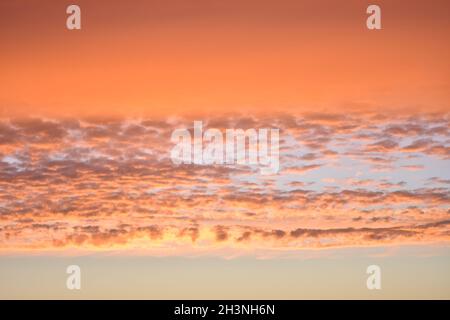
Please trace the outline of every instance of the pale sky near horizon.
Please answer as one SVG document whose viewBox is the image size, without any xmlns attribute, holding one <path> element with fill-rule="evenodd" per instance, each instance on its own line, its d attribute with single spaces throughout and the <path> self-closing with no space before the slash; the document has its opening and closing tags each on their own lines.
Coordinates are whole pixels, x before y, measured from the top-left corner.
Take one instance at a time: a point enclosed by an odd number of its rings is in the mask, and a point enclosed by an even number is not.
<svg viewBox="0 0 450 320">
<path fill-rule="evenodd" d="M 441 249 L 431 255 L 425 249 L 422 256 L 412 256 L 410 252 L 418 249 L 411 248 L 400 249 L 398 255 L 384 255 L 387 250 L 380 248 L 366 250 L 356 249 L 342 250 L 327 258 L 301 258 L 301 252 L 298 258 L 276 259 L 257 259 L 249 257 L 241 257 L 230 259 L 208 257 L 186 258 L 179 257 L 165 258 L 138 256 L 100 256 L 96 255 L 76 257 L 33 256 L 25 257 L 0 257 L 0 299 L 202 299 L 450 299 L 450 279 L 448 275 L 450 264 L 450 257 L 447 251 Z M 66 267 L 73 264 L 79 265 L 81 269 L 81 290 L 67 290 L 66 285 Z M 368 290 L 366 286 L 367 277 L 366 268 L 373 263 L 381 267 L 381 290 Z"/>
</svg>

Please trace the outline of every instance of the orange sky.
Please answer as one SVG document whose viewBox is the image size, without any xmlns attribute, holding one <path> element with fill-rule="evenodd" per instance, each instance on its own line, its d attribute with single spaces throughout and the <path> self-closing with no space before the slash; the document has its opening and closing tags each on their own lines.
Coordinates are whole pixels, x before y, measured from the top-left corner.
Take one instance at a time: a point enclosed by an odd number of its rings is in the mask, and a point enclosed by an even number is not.
<svg viewBox="0 0 450 320">
<path fill-rule="evenodd" d="M 274 112 L 281 110 L 300 111 L 321 108 L 343 111 L 351 107 L 374 107 L 393 110 L 406 108 L 410 110 L 449 110 L 450 76 L 448 1 L 377 1 L 382 10 L 382 31 L 368 31 L 365 26 L 367 1 L 318 1 L 314 4 L 297 1 L 196 1 L 188 4 L 184 1 L 75 1 L 82 9 L 82 31 L 68 31 L 65 27 L 67 1 L 3 1 L 0 5 L 0 36 L 2 49 L 0 55 L 0 116 L 38 114 L 62 116 L 85 114 L 168 115 L 181 113 L 218 112 L 237 110 Z"/>
</svg>

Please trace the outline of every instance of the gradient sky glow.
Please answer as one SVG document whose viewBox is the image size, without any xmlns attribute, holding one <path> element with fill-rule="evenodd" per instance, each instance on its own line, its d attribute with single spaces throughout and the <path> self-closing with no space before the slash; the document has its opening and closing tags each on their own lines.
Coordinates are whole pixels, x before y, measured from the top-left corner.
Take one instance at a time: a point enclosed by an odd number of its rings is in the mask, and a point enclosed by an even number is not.
<svg viewBox="0 0 450 320">
<path fill-rule="evenodd" d="M 0 298 L 335 298 L 450 298 L 450 227 L 450 43 L 449 1 L 376 1 L 382 9 L 382 30 L 370 31 L 365 26 L 367 1 L 232 0 L 228 1 L 76 1 L 82 11 L 82 30 L 69 31 L 65 27 L 67 1 L 6 1 L 0 3 Z M 174 165 L 170 158 L 172 131 L 179 128 L 192 129 L 194 120 L 201 120 L 206 128 L 280 128 L 280 173 L 263 177 L 255 166 Z M 79 262 L 87 276 L 86 288 L 76 294 L 64 290 L 65 265 Z M 378 263 L 386 274 L 383 291 L 375 294 L 365 289 L 365 267 Z"/>
<path fill-rule="evenodd" d="M 83 28 L 79 33 L 65 29 L 65 8 L 72 2 L 51 0 L 37 1 L 15 0 L 0 3 L 0 35 L 2 40 L 0 84 L 2 88 L 0 103 L 3 114 L 90 115 L 118 114 L 159 115 L 229 111 L 270 112 L 274 110 L 301 111 L 324 109 L 333 111 L 372 107 L 393 111 L 404 109 L 418 111 L 447 110 L 449 97 L 449 2 L 444 0 L 378 1 L 383 10 L 383 31 L 371 33 L 365 26 L 365 10 L 370 2 L 357 0 L 283 1 L 264 0 L 198 1 L 171 0 L 167 1 L 77 1 L 82 9 Z"/>
</svg>

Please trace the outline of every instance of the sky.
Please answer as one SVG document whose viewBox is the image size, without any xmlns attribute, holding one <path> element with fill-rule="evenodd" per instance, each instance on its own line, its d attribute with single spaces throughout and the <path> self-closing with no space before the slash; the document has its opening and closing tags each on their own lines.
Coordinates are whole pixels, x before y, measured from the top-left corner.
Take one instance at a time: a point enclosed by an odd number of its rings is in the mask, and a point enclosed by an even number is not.
<svg viewBox="0 0 450 320">
<path fill-rule="evenodd" d="M 274 110 L 301 111 L 358 108 L 381 108 L 385 110 L 447 110 L 449 84 L 448 1 L 377 1 L 382 8 L 382 30 L 374 33 L 366 28 L 366 9 L 370 2 L 357 0 L 345 1 L 330 0 L 312 1 L 234 0 L 225 2 L 208 0 L 192 1 L 173 0 L 163 1 L 78 1 L 82 14 L 82 31 L 72 31 L 65 28 L 67 1 L 1 1 L 0 35 L 2 39 L 2 51 L 0 83 L 3 90 L 0 102 L 2 114 L 70 116 L 110 114 L 164 116 L 175 113 L 192 114 L 226 111 L 270 112 Z"/>
<path fill-rule="evenodd" d="M 449 270 L 450 212 L 450 88 L 449 1 L 377 1 L 382 13 L 382 30 L 366 29 L 368 1 L 250 1 L 76 1 L 81 9 L 81 30 L 66 30 L 66 1 L 6 1 L 0 3 L 0 298 L 286 298 L 450 298 Z M 171 158 L 173 130 L 185 128 L 192 132 L 194 121 L 202 121 L 206 130 L 278 128 L 280 133 L 280 171 L 264 176 L 256 165 L 212 165 L 174 164 Z M 79 293 L 65 289 L 65 265 L 78 263 L 87 276 Z M 378 263 L 383 273 L 383 289 L 376 293 L 365 288 L 366 266 Z"/>
</svg>

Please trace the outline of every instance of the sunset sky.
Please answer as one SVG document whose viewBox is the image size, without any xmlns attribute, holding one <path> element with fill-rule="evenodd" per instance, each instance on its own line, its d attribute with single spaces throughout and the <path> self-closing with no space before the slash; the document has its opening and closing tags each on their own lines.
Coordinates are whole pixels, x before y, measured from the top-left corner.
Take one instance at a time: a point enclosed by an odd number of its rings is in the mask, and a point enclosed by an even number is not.
<svg viewBox="0 0 450 320">
<path fill-rule="evenodd" d="M 367 30 L 366 23 L 368 1 L 233 0 L 97 1 L 4 0 L 0 4 L 0 298 L 292 298 L 450 298 L 450 41 L 449 1 L 376 1 L 382 12 L 382 30 Z M 224 132 L 228 128 L 278 128 L 280 132 L 280 172 L 262 176 L 256 166 L 222 165 L 174 165 L 170 157 L 172 132 L 179 128 L 192 129 L 194 119 Z M 75 293 L 65 290 L 65 265 L 78 262 L 89 279 L 83 292 Z M 374 294 L 365 288 L 365 267 L 378 263 L 386 274 L 384 291 Z M 66 7 L 73 2 L 81 7 L 81 30 L 66 29 Z"/>
</svg>

